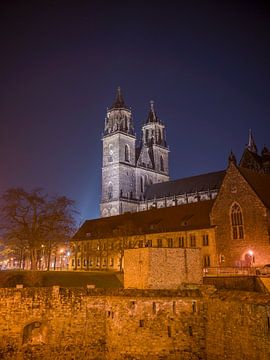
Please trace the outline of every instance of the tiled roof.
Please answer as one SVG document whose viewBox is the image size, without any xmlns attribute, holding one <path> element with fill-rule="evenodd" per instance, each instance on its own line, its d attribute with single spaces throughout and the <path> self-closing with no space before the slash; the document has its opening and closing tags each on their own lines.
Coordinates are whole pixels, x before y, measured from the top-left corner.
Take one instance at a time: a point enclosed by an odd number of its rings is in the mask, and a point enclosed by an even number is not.
<svg viewBox="0 0 270 360">
<path fill-rule="evenodd" d="M 163 232 L 187 230 L 208 228 L 211 227 L 209 215 L 213 204 L 213 200 L 207 200 L 205 201 L 198 202 L 172 207 L 155 209 L 133 213 L 127 213 L 120 215 L 90 220 L 85 222 L 74 236 L 75 239 L 82 239 L 106 238 L 125 234 L 132 235 L 137 235 L 149 233 L 158 233 Z"/>
<path fill-rule="evenodd" d="M 268 174 L 257 173 L 257 172 L 247 169 L 248 168 L 239 167 L 238 169 L 242 175 L 250 185 L 265 205 L 266 207 L 270 209 L 270 175 Z"/>
<path fill-rule="evenodd" d="M 219 172 L 214 172 L 195 176 L 184 178 L 177 180 L 154 184 L 147 187 L 145 193 L 145 199 L 148 200 L 155 198 L 169 197 L 169 196 L 192 193 L 217 189 L 219 189 L 225 175 L 226 171 L 217 171 Z"/>
</svg>

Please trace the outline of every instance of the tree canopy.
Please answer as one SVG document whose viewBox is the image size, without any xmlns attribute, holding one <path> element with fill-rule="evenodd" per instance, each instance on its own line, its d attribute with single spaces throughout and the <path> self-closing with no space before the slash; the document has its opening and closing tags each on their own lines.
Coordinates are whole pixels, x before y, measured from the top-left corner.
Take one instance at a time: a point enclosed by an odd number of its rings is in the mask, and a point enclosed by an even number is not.
<svg viewBox="0 0 270 360">
<path fill-rule="evenodd" d="M 1 199 L 1 227 L 2 237 L 6 246 L 13 250 L 19 260 L 21 266 L 23 267 L 23 263 L 26 256 L 30 259 L 31 269 L 38 269 L 41 258 L 46 262 L 46 266 L 49 270 L 52 253 L 62 244 L 66 243 L 70 238 L 74 232 L 76 226 L 75 215 L 77 214 L 74 201 L 64 196 L 50 196 L 45 193 L 43 189 L 38 188 L 28 192 L 21 188 L 11 188 L 4 193 Z"/>
</svg>

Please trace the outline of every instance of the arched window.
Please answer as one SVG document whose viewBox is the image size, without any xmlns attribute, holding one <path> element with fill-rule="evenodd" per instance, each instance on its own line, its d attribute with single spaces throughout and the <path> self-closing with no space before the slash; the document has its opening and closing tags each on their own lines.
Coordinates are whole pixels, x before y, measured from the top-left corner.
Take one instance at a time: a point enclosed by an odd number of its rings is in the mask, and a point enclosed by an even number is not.
<svg viewBox="0 0 270 360">
<path fill-rule="evenodd" d="M 129 146 L 127 145 L 125 145 L 125 161 L 128 162 L 130 161 L 130 153 Z"/>
<path fill-rule="evenodd" d="M 240 207 L 238 204 L 234 203 L 232 206 L 231 211 L 231 218 L 232 234 L 232 238 L 235 239 L 240 239 L 244 238 L 244 234 L 243 221 L 242 212 Z"/>
<path fill-rule="evenodd" d="M 113 197 L 113 186 L 111 182 L 110 182 L 108 186 L 108 199 L 112 199 Z"/>
<path fill-rule="evenodd" d="M 143 182 L 143 178 L 141 175 L 140 180 L 140 184 L 141 192 L 144 192 L 144 186 Z"/>
<path fill-rule="evenodd" d="M 148 179 L 147 175 L 145 175 L 144 180 L 144 185 L 147 186 L 148 184 Z"/>
<path fill-rule="evenodd" d="M 164 161 L 162 156 L 160 156 L 160 170 L 163 171 L 164 171 Z"/>
</svg>

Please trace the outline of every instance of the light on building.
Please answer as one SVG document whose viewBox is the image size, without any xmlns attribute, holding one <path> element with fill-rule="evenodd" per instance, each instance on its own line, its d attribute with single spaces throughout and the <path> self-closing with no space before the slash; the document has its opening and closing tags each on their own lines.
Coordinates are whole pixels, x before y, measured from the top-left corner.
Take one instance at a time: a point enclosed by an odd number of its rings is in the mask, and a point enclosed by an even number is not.
<svg viewBox="0 0 270 360">
<path fill-rule="evenodd" d="M 251 250 L 249 250 L 248 253 L 251 257 L 252 256 L 254 255 L 254 252 Z"/>
</svg>

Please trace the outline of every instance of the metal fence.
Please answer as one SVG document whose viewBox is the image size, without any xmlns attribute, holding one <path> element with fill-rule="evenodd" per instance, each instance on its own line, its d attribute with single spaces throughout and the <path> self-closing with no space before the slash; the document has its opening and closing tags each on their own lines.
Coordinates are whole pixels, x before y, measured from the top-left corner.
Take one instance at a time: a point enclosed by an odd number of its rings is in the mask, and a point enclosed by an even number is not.
<svg viewBox="0 0 270 360">
<path fill-rule="evenodd" d="M 205 277 L 218 276 L 252 276 L 256 275 L 256 268 L 250 267 L 209 267 L 203 269 L 203 274 Z"/>
</svg>

